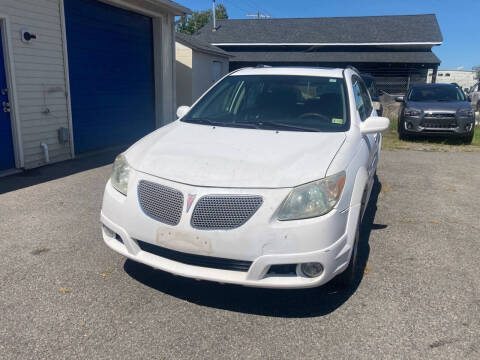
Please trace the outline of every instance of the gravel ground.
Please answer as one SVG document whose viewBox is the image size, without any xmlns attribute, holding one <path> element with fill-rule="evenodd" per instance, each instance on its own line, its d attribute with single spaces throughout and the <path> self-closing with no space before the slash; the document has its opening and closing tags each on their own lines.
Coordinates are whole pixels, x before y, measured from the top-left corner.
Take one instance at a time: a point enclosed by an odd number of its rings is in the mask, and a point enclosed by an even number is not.
<svg viewBox="0 0 480 360">
<path fill-rule="evenodd" d="M 11 359 L 212 358 L 233 358 L 420 359 L 480 359 L 480 286 L 479 269 L 480 159 L 478 153 L 454 153 L 407 151 L 383 151 L 377 180 L 362 232 L 361 249 L 363 276 L 358 287 L 350 292 L 337 292 L 331 286 L 299 291 L 286 291 L 254 289 L 183 279 L 126 260 L 107 248 L 101 240 L 99 218 L 103 188 L 110 173 L 112 153 L 63 163 L 0 179 L 0 350 L 0 359 Z"/>
</svg>

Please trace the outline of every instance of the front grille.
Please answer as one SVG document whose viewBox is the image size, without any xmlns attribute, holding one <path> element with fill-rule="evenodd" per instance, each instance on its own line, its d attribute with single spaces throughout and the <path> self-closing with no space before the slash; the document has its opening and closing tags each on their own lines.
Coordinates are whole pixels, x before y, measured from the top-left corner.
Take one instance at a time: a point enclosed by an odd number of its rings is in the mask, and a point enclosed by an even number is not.
<svg viewBox="0 0 480 360">
<path fill-rule="evenodd" d="M 178 225 L 180 220 L 183 207 L 183 194 L 177 190 L 163 185 L 148 181 L 141 180 L 138 185 L 138 196 L 140 205 L 145 214 L 158 221 L 170 225 Z"/>
<path fill-rule="evenodd" d="M 144 251 L 164 258 L 189 265 L 225 270 L 240 271 L 247 272 L 253 262 L 248 261 L 228 259 L 199 255 L 185 253 L 165 248 L 138 240 L 136 240 L 139 247 Z"/>
<path fill-rule="evenodd" d="M 456 128 L 458 124 L 454 123 L 435 123 L 423 122 L 423 124 L 422 126 L 426 128 L 443 129 L 449 129 Z"/>
<path fill-rule="evenodd" d="M 224 229 L 233 229 L 241 226 L 247 222 L 255 213 L 259 208 L 263 202 L 263 198 L 259 196 L 243 195 L 210 195 L 200 198 L 194 209 L 191 220 L 191 224 L 194 228 L 207 230 Z"/>
<path fill-rule="evenodd" d="M 426 114 L 423 119 L 422 123 L 420 125 L 425 128 L 436 129 L 452 129 L 457 127 L 456 117 L 454 113 L 436 113 L 434 114 Z"/>
<path fill-rule="evenodd" d="M 425 118 L 436 119 L 455 119 L 455 114 L 453 113 L 435 113 L 431 114 L 427 114 L 426 113 Z"/>
</svg>

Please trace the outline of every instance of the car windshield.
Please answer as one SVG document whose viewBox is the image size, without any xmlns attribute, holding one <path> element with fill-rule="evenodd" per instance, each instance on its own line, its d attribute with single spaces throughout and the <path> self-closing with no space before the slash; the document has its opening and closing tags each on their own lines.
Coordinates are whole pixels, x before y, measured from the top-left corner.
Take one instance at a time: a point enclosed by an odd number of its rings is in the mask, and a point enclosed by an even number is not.
<svg viewBox="0 0 480 360">
<path fill-rule="evenodd" d="M 413 87 L 410 91 L 408 97 L 408 101 L 426 102 L 439 101 L 466 101 L 463 93 L 457 86 L 451 85 L 446 85 L 442 86 L 425 86 Z"/>
<path fill-rule="evenodd" d="M 317 131 L 342 132 L 348 130 L 349 124 L 348 117 L 346 92 L 343 79 L 336 78 L 305 76 L 275 75 L 233 75 L 226 78 L 219 83 L 202 98 L 181 121 L 220 126 L 240 127 L 294 131 Z"/>
</svg>

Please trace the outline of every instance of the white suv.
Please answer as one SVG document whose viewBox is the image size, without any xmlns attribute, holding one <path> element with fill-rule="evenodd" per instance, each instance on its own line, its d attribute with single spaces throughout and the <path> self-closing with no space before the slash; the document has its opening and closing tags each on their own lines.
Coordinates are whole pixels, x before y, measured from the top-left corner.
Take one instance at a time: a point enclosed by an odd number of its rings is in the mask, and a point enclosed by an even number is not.
<svg viewBox="0 0 480 360">
<path fill-rule="evenodd" d="M 103 239 L 111 249 L 131 259 L 171 273 L 197 279 L 259 287 L 280 288 L 303 288 L 319 286 L 336 277 L 340 284 L 351 285 L 355 278 L 360 223 L 373 185 L 381 144 L 381 132 L 388 128 L 390 120 L 377 116 L 366 87 L 358 72 L 353 69 L 299 68 L 246 68 L 231 73 L 212 86 L 191 108 L 180 107 L 177 113 L 180 119 L 151 133 L 116 158 L 111 178 L 106 185 L 101 216 Z"/>
</svg>

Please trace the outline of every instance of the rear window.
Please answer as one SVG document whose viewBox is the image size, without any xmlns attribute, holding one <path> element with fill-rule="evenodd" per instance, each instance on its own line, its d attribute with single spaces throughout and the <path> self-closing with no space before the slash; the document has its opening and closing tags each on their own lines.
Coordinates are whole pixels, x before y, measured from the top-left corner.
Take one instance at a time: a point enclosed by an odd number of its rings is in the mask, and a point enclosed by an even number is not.
<svg viewBox="0 0 480 360">
<path fill-rule="evenodd" d="M 238 75 L 228 77 L 219 83 L 211 90 L 193 107 L 182 121 L 217 125 L 221 126 L 271 128 L 296 131 L 346 131 L 349 127 L 346 92 L 344 80 L 339 78 L 281 75 Z"/>
<path fill-rule="evenodd" d="M 425 86 L 413 87 L 410 91 L 407 98 L 410 101 L 424 102 L 439 101 L 466 101 L 463 93 L 457 86 L 451 85 L 453 86 L 447 85 L 449 86 Z"/>
</svg>

